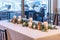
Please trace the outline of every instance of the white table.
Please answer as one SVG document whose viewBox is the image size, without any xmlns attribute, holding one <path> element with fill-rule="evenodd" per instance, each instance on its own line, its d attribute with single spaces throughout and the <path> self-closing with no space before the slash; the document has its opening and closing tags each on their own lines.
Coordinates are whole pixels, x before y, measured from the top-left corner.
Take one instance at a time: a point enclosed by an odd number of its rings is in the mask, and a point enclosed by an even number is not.
<svg viewBox="0 0 60 40">
<path fill-rule="evenodd" d="M 33 29 L 28 27 L 24 27 L 20 24 L 14 24 L 10 22 L 6 21 L 0 21 L 0 27 L 3 27 L 7 28 L 9 33 L 10 37 L 11 40 L 60 40 L 60 28 L 57 29 L 59 30 L 48 30 L 48 32 L 41 32 L 43 31 Z"/>
</svg>

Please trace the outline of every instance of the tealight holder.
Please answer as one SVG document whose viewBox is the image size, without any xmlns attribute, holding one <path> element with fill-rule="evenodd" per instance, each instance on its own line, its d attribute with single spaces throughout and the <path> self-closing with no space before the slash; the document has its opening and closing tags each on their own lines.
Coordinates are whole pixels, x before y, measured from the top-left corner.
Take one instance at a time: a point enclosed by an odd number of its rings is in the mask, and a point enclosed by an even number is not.
<svg viewBox="0 0 60 40">
<path fill-rule="evenodd" d="M 17 23 L 20 24 L 21 19 L 17 19 Z"/>
<path fill-rule="evenodd" d="M 16 15 L 14 15 L 12 21 L 14 23 L 16 23 L 17 19 L 16 20 Z"/>
<path fill-rule="evenodd" d="M 25 26 L 25 22 L 24 21 L 22 25 Z"/>
<path fill-rule="evenodd" d="M 21 20 L 21 16 L 18 16 L 17 23 L 20 24 Z"/>
<path fill-rule="evenodd" d="M 37 28 L 36 27 L 35 23 L 33 26 L 33 29 Z"/>
</svg>

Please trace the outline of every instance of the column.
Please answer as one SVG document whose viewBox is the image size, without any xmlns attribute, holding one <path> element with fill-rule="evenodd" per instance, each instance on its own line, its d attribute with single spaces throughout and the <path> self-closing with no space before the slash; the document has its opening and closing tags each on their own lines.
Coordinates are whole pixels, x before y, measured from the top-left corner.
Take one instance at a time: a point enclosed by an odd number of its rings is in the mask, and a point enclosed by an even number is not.
<svg viewBox="0 0 60 40">
<path fill-rule="evenodd" d="M 52 24 L 57 25 L 58 25 L 58 11 L 57 8 L 58 10 L 57 6 L 58 8 L 57 1 L 58 0 L 53 0 L 53 7 L 54 19 L 54 23 Z"/>
<path fill-rule="evenodd" d="M 24 17 L 25 13 L 24 12 L 24 0 L 20 0 L 22 1 L 22 9 L 21 7 L 22 11 L 22 15 L 20 16 Z"/>
</svg>

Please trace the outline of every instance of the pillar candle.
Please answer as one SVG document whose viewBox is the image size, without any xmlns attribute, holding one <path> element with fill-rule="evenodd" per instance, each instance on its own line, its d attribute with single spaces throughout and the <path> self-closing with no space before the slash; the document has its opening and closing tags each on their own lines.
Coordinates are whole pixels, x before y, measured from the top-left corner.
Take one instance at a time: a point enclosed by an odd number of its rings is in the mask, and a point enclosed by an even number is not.
<svg viewBox="0 0 60 40">
<path fill-rule="evenodd" d="M 21 16 L 18 16 L 18 22 L 22 21 L 21 20 Z"/>
<path fill-rule="evenodd" d="M 31 23 L 33 20 L 33 18 L 30 17 L 29 20 Z"/>
<path fill-rule="evenodd" d="M 32 22 L 28 22 L 28 25 L 31 29 L 32 26 Z"/>
<path fill-rule="evenodd" d="M 48 27 L 48 22 L 46 21 L 45 20 L 44 25 L 44 26 L 47 31 Z"/>
<path fill-rule="evenodd" d="M 17 20 L 20 22 L 20 19 Z"/>
</svg>

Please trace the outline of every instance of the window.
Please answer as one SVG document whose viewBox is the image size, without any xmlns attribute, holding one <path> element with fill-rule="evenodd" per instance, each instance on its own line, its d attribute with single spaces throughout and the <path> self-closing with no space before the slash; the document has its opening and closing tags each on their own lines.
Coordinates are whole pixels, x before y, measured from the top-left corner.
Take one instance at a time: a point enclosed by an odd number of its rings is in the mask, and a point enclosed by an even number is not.
<svg viewBox="0 0 60 40">
<path fill-rule="evenodd" d="M 14 0 L 16 1 L 12 0 L 3 0 L 1 1 L 0 2 L 0 9 L 1 11 L 5 10 L 9 10 L 8 9 L 12 11 L 21 11 L 21 0 L 16 0 L 18 1 Z"/>
<path fill-rule="evenodd" d="M 6 14 L 8 14 L 9 18 L 12 18 L 14 14 L 15 15 L 17 16 L 21 15 L 21 0 L 0 0 L 0 12 Z M 4 15 L 2 16 L 4 17 Z M 10 15 L 10 16 L 9 17 L 9 15 Z M 3 18 L 3 19 L 4 19 L 5 18 Z"/>
<path fill-rule="evenodd" d="M 27 15 L 27 19 L 29 17 L 28 15 L 30 14 L 29 12 L 32 11 L 33 11 L 32 14 L 36 14 L 35 16 L 36 16 L 36 19 L 34 19 L 34 15 L 33 15 L 33 18 L 34 20 L 41 21 L 43 19 L 43 20 L 46 20 L 47 19 L 47 13 L 48 13 L 48 0 L 24 0 L 24 8 L 25 8 L 25 14 L 29 14 Z M 44 15 L 44 17 L 41 17 L 41 14 L 42 14 L 42 16 Z M 38 14 L 38 16 L 36 16 Z M 26 12 L 26 11 L 28 11 Z M 28 12 L 28 13 L 27 13 Z M 43 13 L 43 14 L 42 13 Z"/>
</svg>

